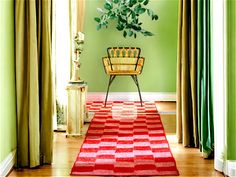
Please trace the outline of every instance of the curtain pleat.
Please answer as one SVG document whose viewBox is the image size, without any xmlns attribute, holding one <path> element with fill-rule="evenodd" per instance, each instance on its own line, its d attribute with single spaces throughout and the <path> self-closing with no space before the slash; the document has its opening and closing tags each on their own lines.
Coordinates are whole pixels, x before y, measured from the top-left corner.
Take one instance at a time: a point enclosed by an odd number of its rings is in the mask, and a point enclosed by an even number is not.
<svg viewBox="0 0 236 177">
<path fill-rule="evenodd" d="M 52 18 L 52 5 L 51 1 L 47 0 L 48 1 L 42 0 L 42 14 L 41 32 L 42 36 L 40 50 L 41 55 L 40 60 L 41 61 L 40 74 L 41 78 L 40 79 L 41 83 L 40 98 L 40 109 L 41 119 L 40 123 L 41 127 L 40 126 L 41 147 L 42 163 L 51 163 L 52 161 L 53 138 L 53 119 L 55 102 L 54 93 L 54 88 L 52 68 L 53 68 L 52 63 L 51 49 L 52 45 L 51 42 L 52 36 L 51 16 Z"/>
<path fill-rule="evenodd" d="M 208 158 L 213 153 L 214 147 L 214 134 L 212 102 L 212 78 L 211 74 L 212 70 L 211 53 L 211 15 L 210 0 L 198 0 L 198 77 L 198 91 L 197 89 L 198 95 L 198 128 L 200 144 L 200 149 L 202 152 L 204 158 Z"/>
<path fill-rule="evenodd" d="M 198 147 L 200 143 L 200 149 L 203 153 L 203 157 L 208 157 L 212 154 L 214 146 L 214 133 L 212 107 L 212 87 L 211 89 L 212 81 L 211 74 L 212 70 L 211 53 L 211 15 L 210 0 L 180 0 L 179 11 L 179 36 L 177 68 L 177 133 L 178 141 L 185 146 L 189 146 Z"/>
<path fill-rule="evenodd" d="M 198 147 L 197 117 L 197 101 L 196 97 L 197 87 L 197 75 L 196 71 L 197 67 L 196 53 L 197 55 L 196 46 L 197 42 L 196 37 L 196 22 L 197 24 L 196 11 L 197 5 L 195 0 L 179 0 L 179 12 L 178 45 L 177 70 L 177 134 L 178 142 L 188 147 Z"/>
<path fill-rule="evenodd" d="M 54 106 L 54 98 L 53 91 L 54 87 L 53 83 L 51 63 L 51 1 L 37 0 L 15 0 L 15 29 L 16 77 L 17 112 L 17 165 L 20 167 L 35 167 L 43 163 L 51 163 L 52 159 L 52 139 L 53 135 L 52 126 L 52 121 Z"/>
</svg>

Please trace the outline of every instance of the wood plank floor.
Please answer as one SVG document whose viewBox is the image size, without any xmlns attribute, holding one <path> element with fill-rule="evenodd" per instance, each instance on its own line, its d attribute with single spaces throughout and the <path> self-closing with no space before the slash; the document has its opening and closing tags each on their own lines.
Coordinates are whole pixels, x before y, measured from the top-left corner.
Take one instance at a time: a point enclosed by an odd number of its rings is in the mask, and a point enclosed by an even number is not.
<svg viewBox="0 0 236 177">
<path fill-rule="evenodd" d="M 66 138 L 65 133 L 59 132 L 61 133 L 55 132 L 54 140 L 54 144 L 53 165 L 45 165 L 37 169 L 27 169 L 13 170 L 9 176 L 21 177 L 22 176 L 26 177 L 27 176 L 56 176 L 60 177 L 65 176 L 70 176 L 70 171 L 81 146 L 85 136 L 80 137 L 76 138 L 74 137 Z M 173 154 L 176 160 L 178 169 L 181 177 L 222 177 L 222 174 L 214 170 L 214 160 L 207 160 L 202 158 L 199 149 L 193 148 L 185 148 L 180 144 L 176 143 L 176 138 L 174 133 L 167 133 L 167 137 Z M 158 103 L 158 109 L 170 110 L 171 111 L 175 110 L 175 106 L 172 102 L 170 107 L 166 106 L 165 103 Z M 163 116 L 162 120 L 166 119 L 164 124 L 168 124 L 168 118 L 168 113 L 160 116 Z M 85 133 L 89 124 L 85 124 L 84 129 Z M 173 116 L 173 114 L 169 115 L 169 116 Z"/>
</svg>

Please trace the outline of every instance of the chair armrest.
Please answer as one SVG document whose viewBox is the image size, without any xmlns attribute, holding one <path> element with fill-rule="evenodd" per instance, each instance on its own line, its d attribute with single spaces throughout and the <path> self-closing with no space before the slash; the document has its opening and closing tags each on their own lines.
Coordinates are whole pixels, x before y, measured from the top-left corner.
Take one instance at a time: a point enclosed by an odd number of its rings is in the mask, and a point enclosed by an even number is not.
<svg viewBox="0 0 236 177">
<path fill-rule="evenodd" d="M 142 73 L 142 71 L 144 64 L 145 58 L 143 57 L 139 57 L 137 61 L 136 67 L 136 71 L 140 74 Z"/>
<path fill-rule="evenodd" d="M 112 69 L 110 61 L 111 60 L 107 57 L 103 57 L 102 59 L 105 72 L 107 73 L 105 74 L 109 74 Z"/>
</svg>

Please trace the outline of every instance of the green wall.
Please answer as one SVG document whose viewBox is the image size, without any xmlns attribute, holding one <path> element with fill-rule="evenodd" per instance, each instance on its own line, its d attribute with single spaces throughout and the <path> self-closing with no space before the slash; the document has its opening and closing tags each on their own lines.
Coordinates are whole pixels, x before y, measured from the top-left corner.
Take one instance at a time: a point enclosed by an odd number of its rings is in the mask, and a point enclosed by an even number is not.
<svg viewBox="0 0 236 177">
<path fill-rule="evenodd" d="M 104 71 L 101 58 L 107 55 L 106 52 L 107 47 L 116 46 L 139 46 L 142 50 L 141 55 L 146 58 L 143 73 L 139 77 L 139 81 L 141 86 L 141 90 L 147 92 L 176 92 L 176 69 L 177 47 L 178 12 L 178 0 L 154 0 L 150 1 L 149 5 L 153 11 L 157 13 L 160 19 L 156 21 L 151 21 L 145 13 L 143 20 L 143 24 L 144 28 L 156 34 L 152 37 L 144 37 L 140 35 L 135 39 L 131 38 L 123 38 L 122 33 L 117 31 L 114 27 L 114 23 L 110 23 L 108 28 L 97 31 L 96 28 L 96 23 L 93 18 L 100 15 L 95 8 L 102 7 L 105 0 L 86 0 L 86 4 L 85 25 L 84 29 L 85 37 L 85 41 L 84 50 L 81 57 L 81 78 L 87 81 L 89 86 L 89 91 L 94 92 L 102 92 L 106 91 L 108 78 Z M 111 87 L 111 91 L 118 92 L 130 91 L 132 92 L 136 91 L 136 87 L 133 82 L 131 77 L 117 77 Z"/>
<path fill-rule="evenodd" d="M 0 25 L 1 23 L 0 32 L 0 161 L 1 163 L 7 156 L 11 152 L 16 148 L 16 111 L 15 88 L 15 80 L 14 57 L 14 0 L 0 0 Z"/>
<path fill-rule="evenodd" d="M 235 72 L 236 64 L 236 18 L 235 20 L 236 14 L 236 2 L 234 1 L 227 1 L 227 159 L 230 160 L 236 160 L 236 107 L 236 70 Z"/>
</svg>

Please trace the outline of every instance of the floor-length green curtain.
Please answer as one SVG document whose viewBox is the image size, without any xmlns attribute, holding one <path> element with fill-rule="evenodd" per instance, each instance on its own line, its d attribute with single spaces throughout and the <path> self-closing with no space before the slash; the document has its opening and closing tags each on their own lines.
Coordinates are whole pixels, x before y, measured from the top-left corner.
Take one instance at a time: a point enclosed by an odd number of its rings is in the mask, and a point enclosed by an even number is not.
<svg viewBox="0 0 236 177">
<path fill-rule="evenodd" d="M 52 141 L 53 137 L 52 124 L 52 119 L 54 112 L 54 104 L 55 106 L 53 90 L 54 89 L 51 55 L 51 0 L 15 0 L 15 35 L 16 71 L 17 116 L 18 132 L 17 139 L 17 165 L 20 167 L 35 167 L 42 164 L 52 162 L 52 148 L 53 146 Z"/>
<path fill-rule="evenodd" d="M 203 153 L 203 157 L 208 158 L 212 154 L 214 146 L 214 128 L 213 124 L 212 89 L 211 87 L 212 83 L 212 78 L 211 74 L 212 72 L 211 49 L 211 11 L 210 0 L 198 0 L 198 47 L 197 45 L 198 51 L 198 73 L 197 77 L 198 83 L 198 122 L 198 126 L 200 145 L 200 149 Z"/>
<path fill-rule="evenodd" d="M 178 40 L 178 47 L 177 70 L 177 134 L 178 142 L 188 147 L 197 147 L 198 145 L 197 117 L 197 101 L 196 97 L 197 89 L 197 57 L 197 50 L 196 52 L 197 38 L 196 34 L 197 28 L 197 0 L 179 0 L 179 17 Z"/>
</svg>

